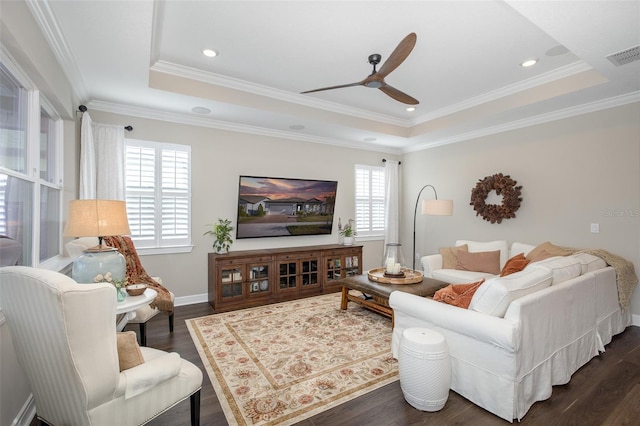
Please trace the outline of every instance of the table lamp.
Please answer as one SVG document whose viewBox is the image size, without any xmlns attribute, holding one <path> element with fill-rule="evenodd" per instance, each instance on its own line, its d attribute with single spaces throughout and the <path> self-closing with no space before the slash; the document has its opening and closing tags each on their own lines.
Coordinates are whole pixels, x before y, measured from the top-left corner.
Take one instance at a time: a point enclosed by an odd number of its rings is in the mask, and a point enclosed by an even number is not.
<svg viewBox="0 0 640 426">
<path fill-rule="evenodd" d="M 64 231 L 64 237 L 98 237 L 99 242 L 97 246 L 84 250 L 83 254 L 74 261 L 72 271 L 72 278 L 79 283 L 90 283 L 102 281 L 124 281 L 126 269 L 125 258 L 114 248 L 103 245 L 103 236 L 124 235 L 130 234 L 125 201 L 88 199 L 86 200 L 71 200 L 67 225 Z"/>
</svg>

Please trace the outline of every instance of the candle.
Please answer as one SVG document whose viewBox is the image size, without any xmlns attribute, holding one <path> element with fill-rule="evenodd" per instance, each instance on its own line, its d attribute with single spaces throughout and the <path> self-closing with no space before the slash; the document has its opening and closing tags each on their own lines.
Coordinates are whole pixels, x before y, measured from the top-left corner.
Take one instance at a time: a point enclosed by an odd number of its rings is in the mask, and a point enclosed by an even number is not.
<svg viewBox="0 0 640 426">
<path fill-rule="evenodd" d="M 395 263 L 393 259 L 392 258 L 388 258 L 386 264 L 386 272 L 389 273 L 393 273 Z"/>
<path fill-rule="evenodd" d="M 394 268 L 394 272 L 392 273 L 396 274 L 399 274 L 401 271 L 401 267 L 400 263 L 395 263 Z"/>
</svg>

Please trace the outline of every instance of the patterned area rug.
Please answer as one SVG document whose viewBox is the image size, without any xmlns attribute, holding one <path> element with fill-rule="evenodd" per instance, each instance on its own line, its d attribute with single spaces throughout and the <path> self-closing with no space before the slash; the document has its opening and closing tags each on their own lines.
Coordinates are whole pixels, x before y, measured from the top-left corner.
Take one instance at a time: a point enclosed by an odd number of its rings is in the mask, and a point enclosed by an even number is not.
<svg viewBox="0 0 640 426">
<path fill-rule="evenodd" d="M 347 311 L 340 310 L 340 293 L 326 295 L 219 314 L 187 320 L 187 325 L 230 425 L 290 425 L 371 391 L 398 379 L 397 362 L 392 358 L 390 350 L 392 328 L 390 320 L 351 303 Z"/>
</svg>

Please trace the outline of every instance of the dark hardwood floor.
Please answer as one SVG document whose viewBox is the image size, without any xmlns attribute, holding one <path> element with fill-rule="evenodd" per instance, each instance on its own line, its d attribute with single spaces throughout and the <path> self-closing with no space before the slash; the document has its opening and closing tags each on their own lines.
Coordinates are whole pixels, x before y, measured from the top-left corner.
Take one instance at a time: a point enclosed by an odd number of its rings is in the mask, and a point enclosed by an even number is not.
<svg viewBox="0 0 640 426">
<path fill-rule="evenodd" d="M 576 372 L 568 384 L 554 387 L 551 399 L 534 404 L 520 424 L 527 426 L 575 425 L 638 425 L 640 416 L 640 327 L 629 327 L 606 347 L 606 352 L 595 358 Z M 298 423 L 303 426 L 322 425 L 378 425 L 396 426 L 421 424 L 444 425 L 505 425 L 509 423 L 478 407 L 452 391 L 444 408 L 436 413 L 422 412 L 411 407 L 403 397 L 398 381 L 327 411 Z M 175 351 L 201 368 L 204 374 L 201 402 L 201 425 L 226 425 L 227 423 L 210 381 L 186 327 L 185 319 L 212 314 L 213 310 L 207 303 L 176 307 L 174 334 L 168 333 L 168 319 L 163 315 L 158 315 L 147 324 L 147 345 L 169 351 Z M 185 401 L 149 423 L 154 426 L 168 426 L 189 425 L 189 402 Z M 126 329 L 137 330 L 137 326 L 130 326 Z"/>
<path fill-rule="evenodd" d="M 564 425 L 589 426 L 593 425 L 620 426 L 640 425 L 640 327 L 629 327 L 606 347 L 606 352 L 595 358 L 573 375 L 569 384 L 554 387 L 551 399 L 535 403 L 520 423 L 525 426 L 545 426 Z M 480 426 L 509 425 L 506 421 L 478 407 L 452 391 L 444 408 L 437 413 L 427 413 L 414 409 L 405 401 L 398 381 L 349 402 L 300 422 L 300 426 L 327 425 L 334 426 L 345 425 L 398 426 L 424 424 L 439 425 L 467 425 Z M 174 332 L 169 334 L 167 317 L 159 314 L 147 324 L 147 344 L 158 349 L 177 352 L 184 358 L 194 363 L 202 369 L 204 377 L 201 395 L 201 425 L 227 425 L 226 420 L 210 381 L 186 327 L 185 319 L 213 314 L 213 309 L 206 303 L 176 307 Z M 151 426 L 189 426 L 189 401 L 187 400 L 150 422 Z M 126 329 L 138 332 L 138 325 L 129 325 Z"/>
</svg>

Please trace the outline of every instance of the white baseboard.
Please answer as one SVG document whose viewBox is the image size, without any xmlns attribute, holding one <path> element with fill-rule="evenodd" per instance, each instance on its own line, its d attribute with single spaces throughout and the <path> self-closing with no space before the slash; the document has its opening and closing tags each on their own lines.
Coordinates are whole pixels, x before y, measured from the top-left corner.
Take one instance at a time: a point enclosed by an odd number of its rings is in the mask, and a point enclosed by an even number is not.
<svg viewBox="0 0 640 426">
<path fill-rule="evenodd" d="M 194 304 L 199 303 L 204 303 L 208 302 L 208 293 L 203 293 L 203 294 L 187 296 L 180 297 L 176 297 L 174 304 L 176 306 L 182 306 Z"/>
<path fill-rule="evenodd" d="M 29 394 L 29 396 L 21 409 L 16 417 L 12 422 L 12 426 L 29 426 L 36 415 L 36 408 L 34 399 L 32 394 Z"/>
<path fill-rule="evenodd" d="M 632 325 L 636 326 L 640 326 L 640 315 L 634 315 L 636 314 L 632 315 Z"/>
</svg>

